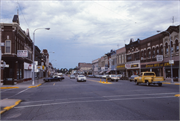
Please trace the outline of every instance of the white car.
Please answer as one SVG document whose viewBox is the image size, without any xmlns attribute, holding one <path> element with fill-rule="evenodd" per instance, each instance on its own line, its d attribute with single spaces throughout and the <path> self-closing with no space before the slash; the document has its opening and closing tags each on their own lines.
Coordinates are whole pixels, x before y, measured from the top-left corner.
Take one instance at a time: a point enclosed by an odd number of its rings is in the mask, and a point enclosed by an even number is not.
<svg viewBox="0 0 180 121">
<path fill-rule="evenodd" d="M 118 75 L 112 75 L 108 78 L 112 81 L 114 81 L 118 82 L 119 78 L 120 79 Z"/>
<path fill-rule="evenodd" d="M 77 82 L 82 81 L 86 82 L 86 77 L 83 75 L 78 75 L 77 78 Z"/>
<path fill-rule="evenodd" d="M 102 75 L 102 78 L 106 79 L 108 76 L 109 75 Z"/>
</svg>

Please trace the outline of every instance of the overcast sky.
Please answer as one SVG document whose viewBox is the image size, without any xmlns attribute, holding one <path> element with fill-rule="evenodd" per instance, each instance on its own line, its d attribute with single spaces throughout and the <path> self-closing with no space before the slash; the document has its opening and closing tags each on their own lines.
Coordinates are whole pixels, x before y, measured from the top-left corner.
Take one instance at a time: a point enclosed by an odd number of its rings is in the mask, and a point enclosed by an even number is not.
<svg viewBox="0 0 180 121">
<path fill-rule="evenodd" d="M 110 1 L 106 0 L 102 1 L 97 0 L 85 1 L 80 0 L 66 1 L 50 0 L 52 1 L 44 0 L 1 0 L 1 17 L 1 23 L 11 23 L 14 15 L 17 14 L 17 9 L 19 9 L 19 13 L 20 23 L 21 28 L 26 31 L 28 27 L 30 31 L 30 36 L 33 40 L 33 31 L 37 28 L 50 28 L 50 30 L 43 30 L 43 29 L 35 31 L 35 43 L 39 48 L 40 50 L 47 49 L 50 55 L 50 60 L 56 68 L 73 68 L 77 66 L 79 62 L 93 63 L 91 61 L 99 58 L 112 49 L 116 50 L 125 46 L 126 43 L 127 45 L 132 37 L 136 41 L 138 37 L 141 40 L 157 34 L 157 30 L 165 31 L 170 25 L 180 25 L 180 1 L 176 0 L 159 0 L 161 1 L 153 0 L 130 0 L 132 1 L 122 0 Z M 172 19 L 174 15 L 174 24 Z"/>
</svg>

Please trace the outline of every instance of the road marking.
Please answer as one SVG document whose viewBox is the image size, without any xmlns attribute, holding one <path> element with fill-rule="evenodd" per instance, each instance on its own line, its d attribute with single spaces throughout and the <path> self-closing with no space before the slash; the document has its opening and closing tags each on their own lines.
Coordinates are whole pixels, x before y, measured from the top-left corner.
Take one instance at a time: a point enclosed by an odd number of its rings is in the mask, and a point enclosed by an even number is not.
<svg viewBox="0 0 180 121">
<path fill-rule="evenodd" d="M 41 106 L 56 105 L 64 104 L 73 103 L 81 103 L 96 102 L 108 101 L 117 100 L 126 100 L 141 99 L 146 99 L 161 98 L 170 98 L 175 96 L 162 96 L 160 97 L 149 97 L 135 98 L 128 98 L 114 99 L 99 100 L 95 100 L 83 101 L 73 101 L 65 102 L 53 103 L 41 104 L 33 105 L 21 106 L 13 107 L 16 108 L 23 108 L 34 107 Z"/>
<path fill-rule="evenodd" d="M 54 82 L 53 87 L 55 84 Z"/>
<path fill-rule="evenodd" d="M 132 96 L 145 95 L 157 95 L 170 94 L 177 94 L 179 92 L 173 92 L 171 93 L 159 93 L 145 94 L 140 94 L 126 95 L 119 95 L 105 96 L 102 97 L 115 97 L 128 96 Z"/>
<path fill-rule="evenodd" d="M 7 98 L 7 99 L 17 95 L 22 93 L 31 88 L 27 88 L 23 90 L 14 95 Z"/>
<path fill-rule="evenodd" d="M 177 95 L 173 95 L 176 97 L 180 97 L 180 94 L 175 94 Z"/>
<path fill-rule="evenodd" d="M 108 84 L 113 84 L 111 82 L 99 81 L 98 81 L 87 79 L 88 81 L 99 82 L 97 83 Z"/>
</svg>

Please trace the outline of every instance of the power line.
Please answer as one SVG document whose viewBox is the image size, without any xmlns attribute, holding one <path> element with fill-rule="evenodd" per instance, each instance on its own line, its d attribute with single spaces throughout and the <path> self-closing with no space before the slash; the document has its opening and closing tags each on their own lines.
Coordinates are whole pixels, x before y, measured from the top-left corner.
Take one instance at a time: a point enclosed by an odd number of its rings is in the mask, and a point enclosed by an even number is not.
<svg viewBox="0 0 180 121">
<path fill-rule="evenodd" d="M 17 2 L 18 5 L 21 12 L 26 23 L 29 29 L 29 26 L 26 20 L 22 11 L 19 3 Z"/>
</svg>

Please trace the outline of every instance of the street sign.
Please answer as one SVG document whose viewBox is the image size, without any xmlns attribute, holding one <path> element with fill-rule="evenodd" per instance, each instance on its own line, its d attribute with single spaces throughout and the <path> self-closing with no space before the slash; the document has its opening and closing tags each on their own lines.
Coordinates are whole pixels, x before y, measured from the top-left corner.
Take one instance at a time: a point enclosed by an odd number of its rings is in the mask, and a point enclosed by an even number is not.
<svg viewBox="0 0 180 121">
<path fill-rule="evenodd" d="M 37 69 L 42 69 L 42 66 L 37 66 Z"/>
<path fill-rule="evenodd" d="M 174 60 L 169 60 L 169 64 L 174 64 Z"/>
<path fill-rule="evenodd" d="M 157 62 L 158 61 L 163 61 L 163 55 L 156 55 Z"/>
</svg>

